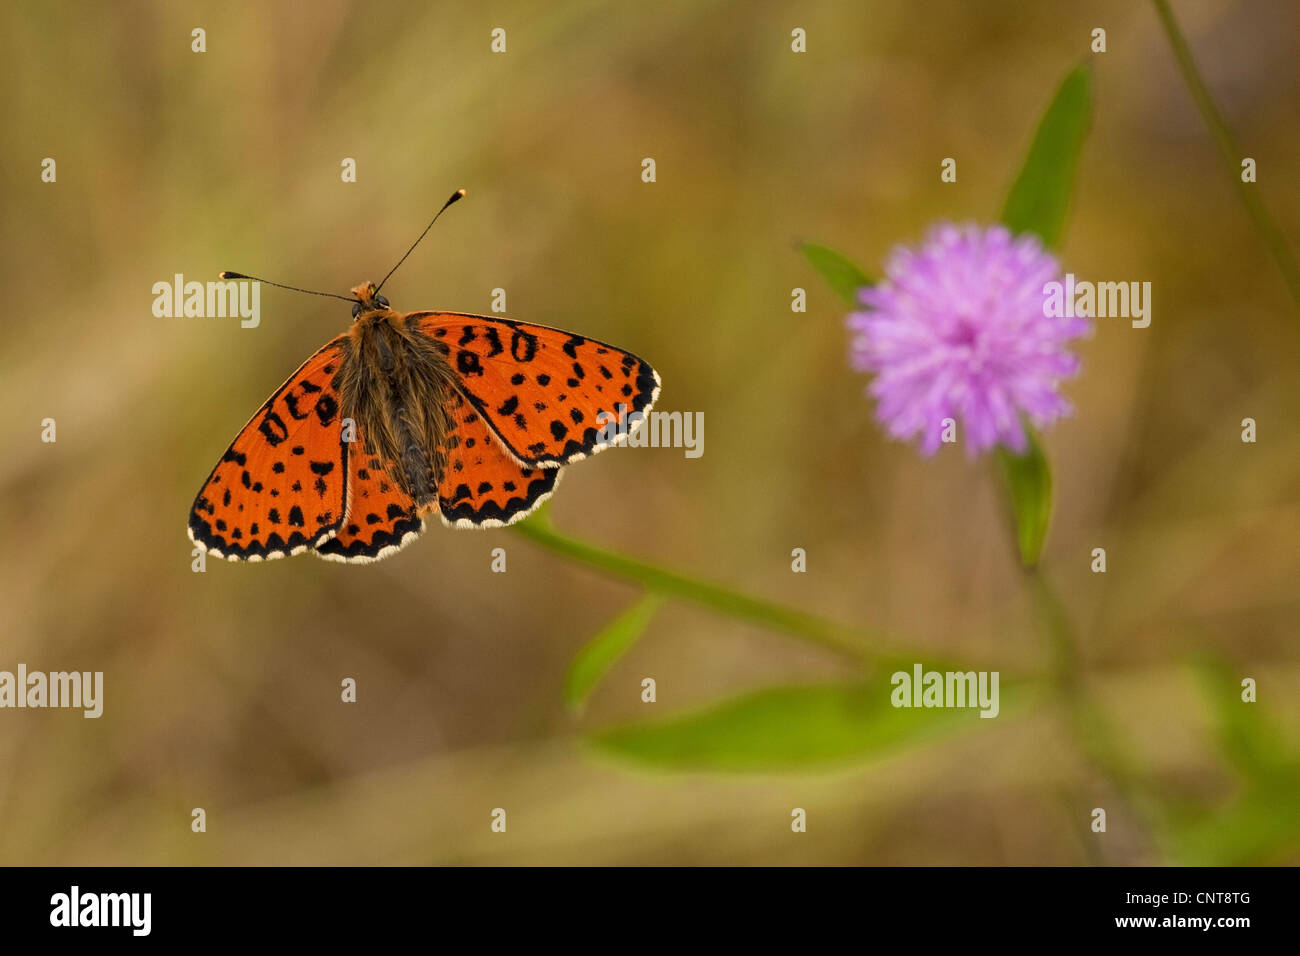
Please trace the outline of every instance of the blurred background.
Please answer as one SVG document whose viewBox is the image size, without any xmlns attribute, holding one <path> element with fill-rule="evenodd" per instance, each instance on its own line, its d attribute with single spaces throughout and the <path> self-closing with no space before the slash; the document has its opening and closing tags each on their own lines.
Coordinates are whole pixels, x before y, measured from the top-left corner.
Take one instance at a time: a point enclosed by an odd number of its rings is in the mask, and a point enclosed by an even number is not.
<svg viewBox="0 0 1300 956">
<path fill-rule="evenodd" d="M 9 133 L 0 142 L 0 265 L 13 296 L 0 355 L 0 669 L 104 671 L 103 718 L 62 710 L 0 711 L 0 864 L 755 864 L 1295 863 L 1300 860 L 1300 659 L 1294 650 L 1300 579 L 1300 320 L 1279 273 L 1239 202 L 1149 5 L 927 2 L 335 3 L 15 3 L 0 12 Z M 883 436 L 845 354 L 844 307 L 793 248 L 801 238 L 830 244 L 875 273 L 894 243 L 915 241 L 935 219 L 993 221 L 1056 84 L 1088 51 L 1094 26 L 1107 29 L 1108 52 L 1095 56 L 1095 113 L 1060 254 L 1080 277 L 1153 282 L 1151 328 L 1101 319 L 1068 392 L 1078 411 L 1045 437 L 1057 489 L 1045 560 L 1079 635 L 1078 681 L 1113 731 L 1126 779 L 1099 770 L 1053 694 L 989 720 L 829 766 L 686 771 L 613 758 L 586 740 L 603 729 L 691 713 L 759 688 L 852 680 L 853 665 L 782 632 L 669 602 L 575 716 L 562 701 L 569 662 L 639 592 L 508 532 L 430 531 L 398 557 L 364 568 L 299 558 L 194 571 L 184 524 L 195 492 L 238 428 L 293 368 L 351 320 L 347 305 L 262 288 L 262 322 L 153 316 L 153 283 L 235 270 L 336 293 L 386 273 L 453 188 L 469 189 L 384 290 L 396 308 L 489 312 L 492 288 L 507 289 L 509 316 L 597 336 L 647 357 L 664 377 L 660 409 L 704 412 L 704 457 L 669 448 L 614 451 L 568 470 L 549 515 L 563 533 L 891 638 L 921 661 L 951 658 L 1032 678 L 1050 658 L 988 464 L 950 448 L 931 461 Z M 1260 194 L 1293 242 L 1300 236 L 1299 8 L 1288 2 L 1182 2 L 1174 9 L 1244 153 L 1258 160 Z M 1109 809 L 1108 833 L 1088 832 L 1092 807 Z M 1258 705 L 1236 700 L 1245 676 L 1259 682 Z M 939 162 L 957 158 L 958 183 L 940 184 Z M 791 808 L 808 810 L 808 833 L 791 834 Z M 1089 572 L 1093 547 L 1107 548 L 1108 573 Z M 339 702 L 342 678 L 357 679 L 358 703 Z M 507 549 L 508 573 L 490 573 L 492 548 Z M 1258 443 L 1240 442 L 1242 418 L 1258 421 Z M 793 288 L 808 289 L 808 313 L 791 313 Z M 506 835 L 488 829 L 495 807 L 509 812 Z M 57 159 L 57 184 L 41 182 L 42 158 Z M 193 807 L 207 810 L 207 833 L 190 832 Z M 489 52 L 494 27 L 506 29 L 507 52 Z M 57 420 L 57 443 L 40 441 L 42 419 Z M 790 571 L 795 547 L 807 549 L 807 574 Z M 641 182 L 642 158 L 656 159 L 657 183 Z M 640 701 L 645 676 L 657 680 L 657 703 Z M 807 30 L 807 53 L 791 52 L 793 28 Z M 345 157 L 356 159 L 357 182 L 340 181 Z"/>
</svg>

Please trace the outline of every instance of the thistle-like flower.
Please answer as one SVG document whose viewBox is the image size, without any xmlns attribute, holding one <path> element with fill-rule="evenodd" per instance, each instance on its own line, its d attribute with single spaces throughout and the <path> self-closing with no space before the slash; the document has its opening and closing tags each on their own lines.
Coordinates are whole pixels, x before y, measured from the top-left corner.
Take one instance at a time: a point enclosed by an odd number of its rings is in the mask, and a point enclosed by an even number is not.
<svg viewBox="0 0 1300 956">
<path fill-rule="evenodd" d="M 849 316 L 851 364 L 859 371 L 876 373 L 867 390 L 878 400 L 877 416 L 892 437 L 904 440 L 919 436 L 922 454 L 931 456 L 941 444 L 947 418 L 957 423 L 970 457 L 998 445 L 1023 453 L 1028 445 L 1021 416 L 1040 429 L 1073 411 L 1059 392 L 1059 382 L 1077 373 L 1081 363 L 1067 348 L 1069 341 L 1091 332 L 1087 318 L 1047 316 L 1044 309 L 1044 284 L 1060 278 L 1058 262 L 1031 233 L 1014 237 L 1005 227 L 944 224 L 933 227 L 919 247 L 896 246 L 888 259 L 885 280 L 858 293 L 863 309 Z"/>
</svg>

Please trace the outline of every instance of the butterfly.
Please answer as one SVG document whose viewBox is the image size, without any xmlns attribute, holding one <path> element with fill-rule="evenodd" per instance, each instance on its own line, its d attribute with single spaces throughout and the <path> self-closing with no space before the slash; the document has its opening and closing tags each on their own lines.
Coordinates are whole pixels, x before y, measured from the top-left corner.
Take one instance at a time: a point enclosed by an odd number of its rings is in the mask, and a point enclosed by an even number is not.
<svg viewBox="0 0 1300 956">
<path fill-rule="evenodd" d="M 425 518 L 436 512 L 444 524 L 459 528 L 505 526 L 526 517 L 553 494 L 563 467 L 625 441 L 654 406 L 660 389 L 660 375 L 637 355 L 593 339 L 545 326 L 467 313 L 433 311 L 397 312 L 379 292 L 380 286 L 365 282 L 351 290 L 352 326 L 315 352 L 254 414 L 213 468 L 194 501 L 187 528 L 191 540 L 211 554 L 234 561 L 270 560 L 310 550 L 326 560 L 369 563 L 394 554 L 425 531 Z M 222 273 L 222 279 L 252 279 L 239 273 Z M 461 189 L 439 213 L 465 194 Z"/>
</svg>

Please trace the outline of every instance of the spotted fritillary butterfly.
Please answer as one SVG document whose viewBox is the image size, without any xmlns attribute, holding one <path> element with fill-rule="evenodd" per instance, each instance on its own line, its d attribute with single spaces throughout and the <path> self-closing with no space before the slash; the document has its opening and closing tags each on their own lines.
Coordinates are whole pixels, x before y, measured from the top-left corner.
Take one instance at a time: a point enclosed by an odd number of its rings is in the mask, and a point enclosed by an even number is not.
<svg viewBox="0 0 1300 956">
<path fill-rule="evenodd" d="M 189 516 L 189 538 L 216 557 L 257 562 L 311 550 L 326 560 L 372 562 L 399 551 L 425 529 L 425 517 L 436 512 L 449 527 L 499 527 L 523 519 L 551 495 L 565 466 L 623 441 L 657 399 L 661 379 L 652 367 L 636 355 L 592 339 L 543 326 L 474 314 L 432 311 L 397 313 L 371 282 L 353 288 L 353 325 L 310 357 L 268 400 L 241 431 L 204 482 Z"/>
</svg>

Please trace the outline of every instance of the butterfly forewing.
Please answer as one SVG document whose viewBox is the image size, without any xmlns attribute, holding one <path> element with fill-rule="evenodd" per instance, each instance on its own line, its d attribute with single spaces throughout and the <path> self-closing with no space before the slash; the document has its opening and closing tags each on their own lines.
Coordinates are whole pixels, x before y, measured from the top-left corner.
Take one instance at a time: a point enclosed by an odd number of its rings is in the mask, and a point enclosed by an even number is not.
<svg viewBox="0 0 1300 956">
<path fill-rule="evenodd" d="M 628 417 L 649 412 L 658 396 L 660 379 L 652 367 L 636 355 L 592 339 L 544 326 L 461 313 L 431 312 L 408 315 L 427 334 L 448 346 L 447 358 L 460 379 L 465 396 L 514 458 L 524 465 L 554 469 L 623 442 L 639 419 Z"/>
<path fill-rule="evenodd" d="M 188 523 L 191 540 L 215 555 L 232 560 L 262 560 L 291 555 L 332 537 L 343 522 L 347 501 L 347 446 L 342 437 L 339 396 L 332 382 L 347 348 L 345 336 L 329 343 L 305 362 L 248 422 L 215 467 L 195 500 Z"/>
</svg>

